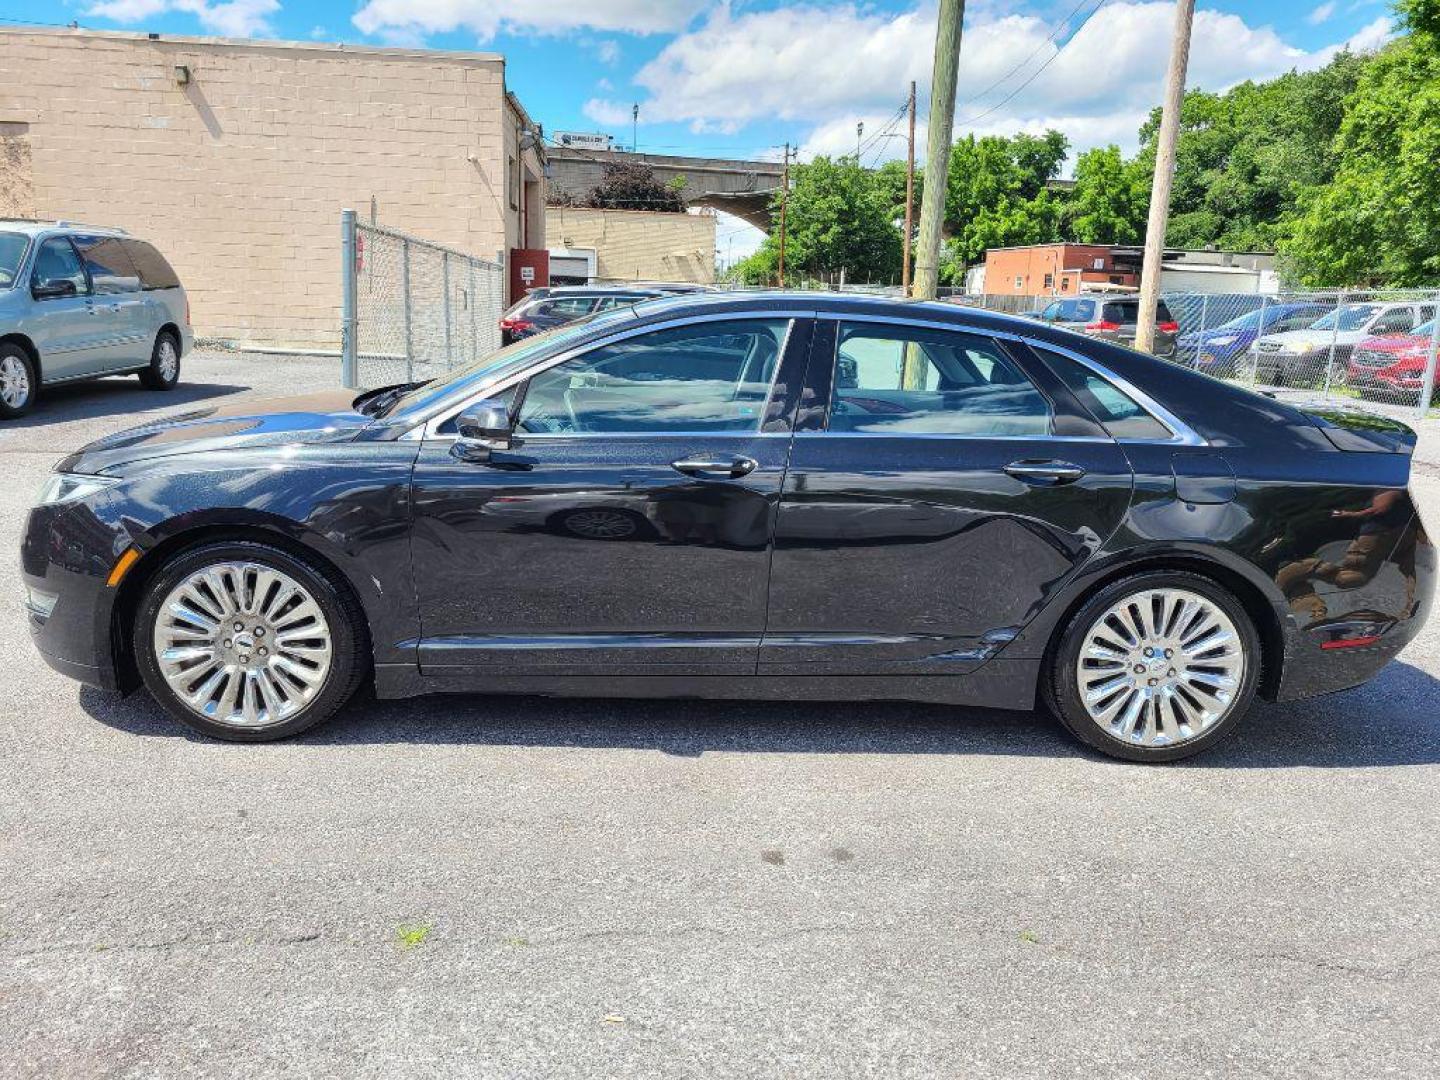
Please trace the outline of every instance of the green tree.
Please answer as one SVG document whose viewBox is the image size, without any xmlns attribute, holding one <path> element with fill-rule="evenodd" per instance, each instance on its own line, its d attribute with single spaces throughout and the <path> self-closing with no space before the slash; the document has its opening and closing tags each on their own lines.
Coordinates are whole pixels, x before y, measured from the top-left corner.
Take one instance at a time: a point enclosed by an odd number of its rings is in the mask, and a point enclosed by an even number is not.
<svg viewBox="0 0 1440 1080">
<path fill-rule="evenodd" d="M 1134 162 L 1125 162 L 1119 147 L 1112 145 L 1087 151 L 1078 157 L 1075 173 L 1075 185 L 1065 205 L 1063 230 L 1067 239 L 1092 244 L 1135 244 L 1143 238 L 1148 210 L 1150 171 Z"/>
<path fill-rule="evenodd" d="M 1220 95 L 1199 89 L 1187 92 L 1183 104 L 1167 244 L 1178 247 L 1218 246 L 1238 250 L 1274 250 L 1289 232 L 1289 219 L 1304 192 L 1330 182 L 1339 161 L 1332 145 L 1345 115 L 1346 104 L 1372 57 L 1342 52 L 1323 68 L 1305 73 L 1290 72 L 1266 83 L 1245 82 Z M 1146 206 L 1161 112 L 1157 107 L 1140 131 L 1141 149 L 1133 164 Z"/>
<path fill-rule="evenodd" d="M 1050 131 L 1043 136 L 985 137 L 966 136 L 952 146 L 946 201 L 945 225 L 954 247 L 944 265 L 953 279 L 957 266 L 979 261 L 988 248 L 1043 242 L 1060 238 L 1061 203 L 1046 187 L 1058 175 L 1070 145 L 1060 132 Z"/>
<path fill-rule="evenodd" d="M 1434 283 L 1440 276 L 1440 0 L 1403 0 L 1398 6 L 1411 34 L 1389 45 L 1365 68 L 1347 106 L 1334 149 L 1339 161 L 1332 182 L 1307 189 L 1291 222 L 1292 235 L 1281 247 L 1291 267 L 1306 284 L 1416 286 Z"/>
<path fill-rule="evenodd" d="M 851 281 L 886 281 L 900 277 L 901 233 L 895 224 L 893 193 L 875 171 L 863 169 L 853 157 L 832 158 L 820 156 L 807 163 L 793 166 L 787 210 L 786 265 L 787 278 L 835 278 L 843 271 Z M 748 283 L 774 282 L 778 268 L 778 194 L 771 208 L 777 224 L 756 253 L 736 267 L 738 277 Z"/>
</svg>

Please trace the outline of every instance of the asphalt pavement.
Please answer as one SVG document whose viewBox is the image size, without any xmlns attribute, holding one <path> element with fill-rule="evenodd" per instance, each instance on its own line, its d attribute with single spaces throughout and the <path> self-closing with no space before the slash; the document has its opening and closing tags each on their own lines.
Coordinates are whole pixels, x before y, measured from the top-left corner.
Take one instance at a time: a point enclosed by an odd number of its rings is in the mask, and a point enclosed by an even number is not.
<svg viewBox="0 0 1440 1080">
<path fill-rule="evenodd" d="M 1440 1055 L 1440 625 L 1435 624 L 1370 686 L 1314 702 L 1257 706 L 1233 740 L 1194 762 L 1158 769 L 1119 764 L 1083 751 L 1045 717 L 898 704 L 675 703 L 443 697 L 356 705 L 310 735 L 274 746 L 229 746 L 186 735 L 148 700 L 83 689 L 46 669 L 28 643 L 15 554 L 26 508 L 57 458 L 85 440 L 193 402 L 334 385 L 335 361 L 197 353 L 173 395 L 145 392 L 133 378 L 53 391 L 25 420 L 0 426 L 0 546 L 12 553 L 0 579 L 0 1077 L 806 1076 L 1434 1076 Z M 1440 425 L 1430 424 L 1414 484 L 1432 524 L 1440 525 Z"/>
</svg>

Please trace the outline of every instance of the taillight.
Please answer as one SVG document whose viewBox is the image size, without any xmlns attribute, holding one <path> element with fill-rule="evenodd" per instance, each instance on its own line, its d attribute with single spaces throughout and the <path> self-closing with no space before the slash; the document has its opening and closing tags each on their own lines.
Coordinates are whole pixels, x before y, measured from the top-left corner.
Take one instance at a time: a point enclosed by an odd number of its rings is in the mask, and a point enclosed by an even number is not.
<svg viewBox="0 0 1440 1080">
<path fill-rule="evenodd" d="M 187 326 L 191 325 L 190 304 L 187 295 L 185 307 L 185 321 Z"/>
<path fill-rule="evenodd" d="M 506 318 L 501 320 L 499 325 L 502 330 L 513 332 L 526 332 L 533 329 L 533 323 L 524 319 L 514 318 Z"/>
<path fill-rule="evenodd" d="M 1180 328 L 1177 321 L 1166 321 L 1158 324 L 1156 328 L 1159 332 L 1166 333 L 1178 333 Z"/>
<path fill-rule="evenodd" d="M 1092 331 L 1117 331 L 1121 328 L 1120 324 L 1106 320 L 1101 320 L 1086 325 L 1086 329 Z"/>
</svg>

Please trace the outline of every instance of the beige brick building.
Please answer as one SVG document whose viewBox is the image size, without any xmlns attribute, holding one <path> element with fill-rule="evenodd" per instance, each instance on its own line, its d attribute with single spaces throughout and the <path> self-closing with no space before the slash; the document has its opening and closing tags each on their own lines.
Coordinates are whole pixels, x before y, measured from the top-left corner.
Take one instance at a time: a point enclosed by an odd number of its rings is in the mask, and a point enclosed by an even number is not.
<svg viewBox="0 0 1440 1080">
<path fill-rule="evenodd" d="M 380 223 L 489 259 L 514 247 L 543 246 L 546 235 L 542 161 L 534 148 L 520 149 L 531 122 L 506 85 L 501 55 L 298 43 L 167 37 L 93 31 L 4 28 L 0 32 L 5 79 L 0 80 L 0 216 L 57 217 L 123 227 L 158 244 L 187 285 L 198 335 L 253 343 L 338 348 L 340 315 L 340 210 L 352 206 L 366 220 L 374 203 Z"/>
<path fill-rule="evenodd" d="M 710 213 L 669 213 L 551 206 L 546 213 L 546 245 L 551 251 L 551 276 L 579 277 L 575 272 L 587 261 L 593 264 L 588 277 L 596 281 L 627 281 L 644 280 L 713 283 L 715 272 L 715 216 Z"/>
</svg>

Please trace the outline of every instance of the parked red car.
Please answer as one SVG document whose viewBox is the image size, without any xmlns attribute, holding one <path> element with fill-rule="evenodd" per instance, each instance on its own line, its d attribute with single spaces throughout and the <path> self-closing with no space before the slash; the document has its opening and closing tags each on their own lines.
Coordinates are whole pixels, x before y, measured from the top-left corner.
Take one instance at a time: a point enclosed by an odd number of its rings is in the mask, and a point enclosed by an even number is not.
<svg viewBox="0 0 1440 1080">
<path fill-rule="evenodd" d="M 1350 357 L 1348 376 L 1349 385 L 1362 393 L 1367 391 L 1408 396 L 1418 395 L 1422 388 L 1436 324 L 1433 319 L 1406 334 L 1368 337 L 1356 345 Z"/>
</svg>

